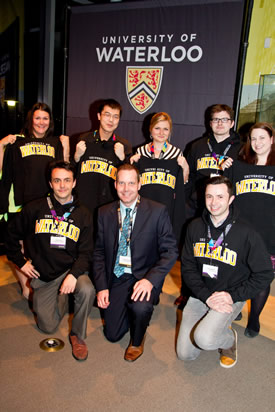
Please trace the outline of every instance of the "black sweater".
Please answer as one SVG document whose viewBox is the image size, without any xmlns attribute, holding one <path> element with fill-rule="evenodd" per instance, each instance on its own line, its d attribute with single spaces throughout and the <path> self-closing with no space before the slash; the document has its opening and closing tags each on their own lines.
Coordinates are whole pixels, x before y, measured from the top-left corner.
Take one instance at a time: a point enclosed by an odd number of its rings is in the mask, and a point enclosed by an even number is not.
<svg viewBox="0 0 275 412">
<path fill-rule="evenodd" d="M 51 161 L 63 159 L 63 150 L 62 145 L 58 137 L 52 136 L 46 138 L 24 137 L 18 137 L 15 143 L 7 145 L 4 155 L 2 181 L 5 200 L 2 212 L 8 211 L 8 197 L 11 185 L 14 184 L 14 195 L 15 205 L 18 206 L 25 204 L 28 202 L 46 195 L 49 191 L 49 187 L 47 173 L 47 167 Z"/>
<path fill-rule="evenodd" d="M 224 224 L 217 228 L 214 227 L 209 217 L 209 213 L 205 210 L 203 217 L 196 219 L 190 223 L 188 227 L 184 246 L 182 254 L 182 276 L 184 281 L 191 291 L 192 296 L 204 302 L 216 291 L 226 291 L 231 295 L 233 302 L 244 301 L 255 296 L 267 287 L 274 278 L 270 259 L 262 239 L 255 230 L 240 219 L 237 213 L 232 207 L 230 213 Z M 223 243 L 213 253 L 212 260 L 210 250 L 208 245 L 207 226 L 210 225 L 211 236 L 216 241 L 221 233 L 224 232 L 228 223 L 232 223 L 232 226 L 225 238 Z M 218 266 L 218 278 L 207 277 L 202 275 L 204 264 Z"/>
<path fill-rule="evenodd" d="M 137 164 L 140 174 L 141 184 L 140 195 L 163 204 L 167 207 L 177 241 L 179 243 L 182 232 L 183 225 L 185 222 L 185 193 L 183 179 L 183 173 L 182 169 L 177 162 L 177 157 L 181 154 L 181 150 L 173 146 L 169 150 L 164 158 L 160 159 L 152 159 L 145 145 L 137 150 L 141 157 Z"/>
<path fill-rule="evenodd" d="M 48 205 L 47 198 L 38 199 L 26 205 L 20 213 L 10 222 L 7 235 L 6 244 L 8 259 L 12 261 L 20 268 L 26 263 L 24 256 L 21 251 L 20 239 L 26 240 L 28 253 L 27 257 L 31 259 L 35 268 L 40 274 L 40 279 L 46 282 L 55 279 L 68 270 L 77 278 L 85 272 L 89 271 L 90 267 L 93 247 L 93 233 L 92 219 L 89 211 L 76 200 L 71 203 L 66 205 L 62 205 L 51 195 L 53 206 L 56 211 L 58 217 L 60 217 L 73 206 L 76 206 L 69 217 L 57 226 L 56 225 Z M 50 248 L 50 238 L 57 235 L 66 237 L 66 246 L 64 249 L 60 248 Z"/>
<path fill-rule="evenodd" d="M 240 211 L 242 218 L 248 221 L 262 237 L 270 254 L 275 256 L 275 166 L 263 166 L 253 165 L 238 161 L 234 161 L 232 168 L 226 169 L 225 173 L 233 183 L 236 197 L 235 204 Z"/>
<path fill-rule="evenodd" d="M 204 203 L 204 196 L 205 182 L 211 174 L 222 174 L 222 170 L 215 158 L 211 156 L 211 152 L 210 147 L 212 147 L 212 151 L 216 153 L 218 160 L 226 150 L 225 159 L 229 157 L 236 159 L 242 145 L 238 134 L 232 131 L 231 131 L 230 136 L 219 144 L 212 133 L 195 141 L 192 145 L 190 151 L 187 156 L 187 160 L 190 168 L 189 182 L 186 186 L 187 194 L 196 204 L 197 200 L 200 208 Z"/>
<path fill-rule="evenodd" d="M 116 155 L 114 151 L 114 145 L 118 142 L 123 144 L 126 158 L 131 154 L 131 146 L 126 140 L 116 135 L 114 142 L 111 137 L 108 141 L 101 141 L 97 131 L 96 135 L 90 132 L 81 136 L 79 141 L 83 140 L 86 144 L 86 150 L 77 165 L 77 181 L 76 190 L 80 201 L 93 213 L 95 209 L 118 198 L 114 186 L 114 182 L 116 178 L 117 167 L 123 163 Z"/>
</svg>

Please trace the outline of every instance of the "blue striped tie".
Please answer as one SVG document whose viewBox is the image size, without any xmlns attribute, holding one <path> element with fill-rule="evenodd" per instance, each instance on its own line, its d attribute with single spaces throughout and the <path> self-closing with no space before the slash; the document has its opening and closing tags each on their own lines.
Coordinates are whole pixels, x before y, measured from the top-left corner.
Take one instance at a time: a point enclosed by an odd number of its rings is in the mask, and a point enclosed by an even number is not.
<svg viewBox="0 0 275 412">
<path fill-rule="evenodd" d="M 115 275 L 119 278 L 120 276 L 124 274 L 124 266 L 119 265 L 119 257 L 122 256 L 126 256 L 127 254 L 127 240 L 129 228 L 130 221 L 130 217 L 131 209 L 127 207 L 126 211 L 126 215 L 123 222 L 123 225 L 121 233 L 119 245 L 116 260 L 114 270 Z"/>
</svg>

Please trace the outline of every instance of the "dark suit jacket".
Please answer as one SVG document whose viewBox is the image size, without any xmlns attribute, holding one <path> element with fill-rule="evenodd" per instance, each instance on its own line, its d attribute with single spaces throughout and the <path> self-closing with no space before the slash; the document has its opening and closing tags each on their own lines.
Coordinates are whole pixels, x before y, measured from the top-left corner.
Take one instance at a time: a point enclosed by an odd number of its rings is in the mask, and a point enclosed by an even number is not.
<svg viewBox="0 0 275 412">
<path fill-rule="evenodd" d="M 137 213 L 132 233 L 130 245 L 131 249 L 132 269 L 132 273 L 137 280 L 144 278 L 148 279 L 160 293 L 166 275 L 173 266 L 177 258 L 178 254 L 177 246 L 169 216 L 166 207 L 163 205 L 145 198 L 141 198 L 137 209 Z M 118 218 L 118 203 L 117 201 L 100 208 L 98 216 L 98 230 L 93 262 L 93 279 L 97 292 L 102 290 L 111 288 L 113 273 L 118 246 L 119 229 Z"/>
</svg>

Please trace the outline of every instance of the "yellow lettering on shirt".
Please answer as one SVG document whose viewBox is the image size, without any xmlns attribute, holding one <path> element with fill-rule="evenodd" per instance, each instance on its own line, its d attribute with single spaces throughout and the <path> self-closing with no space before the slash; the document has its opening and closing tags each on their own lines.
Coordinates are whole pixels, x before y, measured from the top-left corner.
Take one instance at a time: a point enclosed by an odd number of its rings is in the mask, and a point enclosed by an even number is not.
<svg viewBox="0 0 275 412">
<path fill-rule="evenodd" d="M 210 248 L 208 244 L 209 243 L 202 242 L 198 242 L 193 245 L 194 258 L 195 257 L 204 257 L 222 262 L 231 266 L 236 266 L 237 260 L 237 253 L 234 251 L 227 248 L 222 248 L 222 246 L 220 246 L 215 249 L 211 252 Z"/>
<path fill-rule="evenodd" d="M 246 179 L 236 182 L 236 196 L 247 193 L 261 193 L 275 196 L 275 182 L 271 180 L 260 178 L 254 178 L 252 179 Z"/>
<path fill-rule="evenodd" d="M 54 158 L 55 158 L 55 148 L 48 144 L 38 143 L 32 143 L 30 144 L 26 144 L 25 146 L 21 146 L 20 149 L 22 157 L 22 158 L 34 155 L 39 155 L 48 156 Z"/>
<path fill-rule="evenodd" d="M 197 159 L 197 170 L 206 169 L 220 169 L 221 171 L 221 166 L 218 165 L 216 159 L 211 156 L 207 156 L 209 157 L 203 157 L 199 159 Z"/>
<path fill-rule="evenodd" d="M 96 160 L 86 160 L 88 161 L 83 161 L 81 164 L 81 174 L 86 173 L 92 173 L 90 172 L 98 173 L 102 174 L 111 178 L 116 181 L 116 178 L 117 168 L 112 165 L 107 163 L 107 162 Z"/>
<path fill-rule="evenodd" d="M 64 221 L 59 221 L 57 224 L 54 219 L 40 219 L 36 221 L 35 228 L 35 234 L 45 233 L 54 234 L 61 236 L 64 236 L 76 242 L 78 241 L 80 233 L 80 229 L 76 226 L 71 223 Z"/>
<path fill-rule="evenodd" d="M 168 173 L 162 172 L 157 172 L 153 171 L 151 172 L 145 172 L 141 174 L 140 181 L 142 186 L 149 184 L 158 184 L 173 188 L 174 190 L 176 183 L 176 177 Z"/>
</svg>

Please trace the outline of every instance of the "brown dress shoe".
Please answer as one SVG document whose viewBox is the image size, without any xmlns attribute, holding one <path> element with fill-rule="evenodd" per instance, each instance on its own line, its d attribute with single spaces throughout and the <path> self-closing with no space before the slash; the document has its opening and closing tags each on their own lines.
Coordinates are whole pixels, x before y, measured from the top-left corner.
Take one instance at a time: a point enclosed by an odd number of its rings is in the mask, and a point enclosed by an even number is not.
<svg viewBox="0 0 275 412">
<path fill-rule="evenodd" d="M 88 349 L 86 343 L 81 339 L 74 335 L 69 335 L 69 337 L 72 347 L 72 354 L 75 359 L 79 361 L 84 361 L 87 359 L 88 355 Z"/>
<path fill-rule="evenodd" d="M 126 361 L 133 362 L 139 358 L 143 353 L 144 345 L 144 338 L 140 346 L 134 346 L 132 345 L 132 341 L 130 341 L 130 343 L 128 347 L 125 352 L 124 358 Z"/>
</svg>

